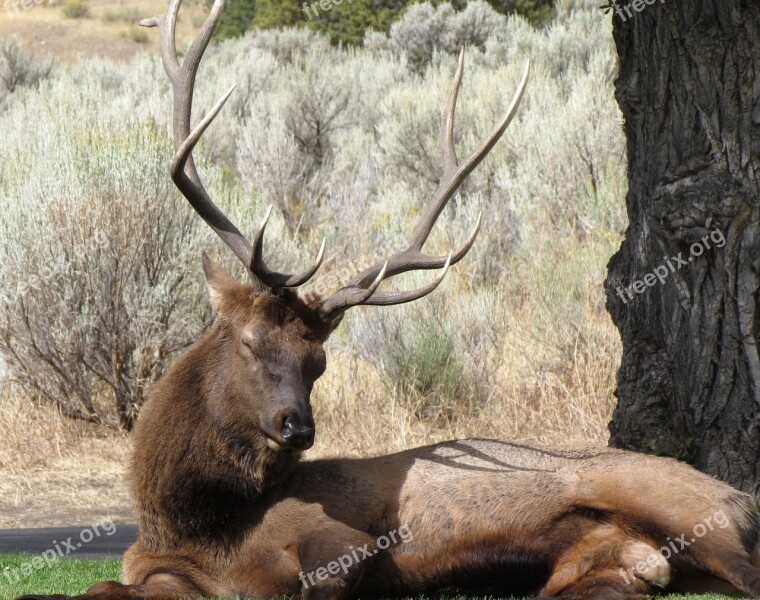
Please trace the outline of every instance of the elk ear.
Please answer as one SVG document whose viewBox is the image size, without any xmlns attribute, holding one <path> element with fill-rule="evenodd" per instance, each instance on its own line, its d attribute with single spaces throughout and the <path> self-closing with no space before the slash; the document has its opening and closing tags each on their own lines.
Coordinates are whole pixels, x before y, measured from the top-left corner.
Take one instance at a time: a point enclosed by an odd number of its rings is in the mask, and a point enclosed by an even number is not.
<svg viewBox="0 0 760 600">
<path fill-rule="evenodd" d="M 202 264 L 212 306 L 215 310 L 220 311 L 224 302 L 225 295 L 238 287 L 237 283 L 223 268 L 208 257 L 205 252 L 202 252 Z"/>
</svg>

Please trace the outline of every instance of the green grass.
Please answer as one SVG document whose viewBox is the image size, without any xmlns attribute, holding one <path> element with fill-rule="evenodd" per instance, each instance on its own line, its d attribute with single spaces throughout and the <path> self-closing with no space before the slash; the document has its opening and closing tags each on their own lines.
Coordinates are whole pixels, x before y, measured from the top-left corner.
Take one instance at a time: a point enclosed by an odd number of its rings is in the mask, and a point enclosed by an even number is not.
<svg viewBox="0 0 760 600">
<path fill-rule="evenodd" d="M 22 594 L 60 594 L 75 595 L 83 593 L 93 584 L 101 580 L 120 580 L 121 561 L 117 560 L 92 560 L 62 559 L 49 566 L 43 563 L 41 568 L 33 568 L 32 564 L 33 556 L 23 555 L 0 555 L 0 600 L 12 600 Z M 667 596 L 671 600 L 732 600 L 727 596 L 709 594 L 700 596 L 690 595 L 679 595 Z M 8 577 L 9 572 L 19 574 L 19 581 L 11 583 Z M 31 569 L 30 574 L 25 576 L 22 571 L 23 565 L 28 565 L 27 570 Z M 466 600 L 465 596 L 447 599 L 450 600 Z M 35 563 L 40 566 L 40 560 Z"/>
<path fill-rule="evenodd" d="M 22 594 L 62 594 L 74 595 L 83 593 L 94 583 L 104 580 L 119 580 L 121 572 L 121 560 L 88 560 L 62 559 L 49 566 L 43 562 L 40 567 L 41 558 L 37 556 L 38 560 L 33 563 L 35 557 L 27 555 L 0 555 L 0 600 L 11 600 Z M 28 574 L 23 574 L 24 564 Z M 14 574 L 18 576 L 18 581 L 15 580 Z"/>
</svg>

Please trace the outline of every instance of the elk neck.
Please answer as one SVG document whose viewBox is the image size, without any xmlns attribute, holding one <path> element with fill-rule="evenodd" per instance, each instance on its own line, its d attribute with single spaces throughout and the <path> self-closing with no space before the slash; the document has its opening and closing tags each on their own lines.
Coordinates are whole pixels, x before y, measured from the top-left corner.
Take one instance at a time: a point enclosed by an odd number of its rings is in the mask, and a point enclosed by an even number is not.
<svg viewBox="0 0 760 600">
<path fill-rule="evenodd" d="M 229 339 L 233 334 L 229 324 L 218 318 L 194 345 L 172 365 L 155 387 L 142 411 L 134 432 L 134 450 L 131 473 L 132 490 L 140 516 L 143 540 L 166 544 L 167 538 L 179 544 L 189 539 L 200 541 L 213 540 L 233 544 L 242 530 L 239 523 L 255 518 L 263 503 L 259 501 L 263 494 L 277 493 L 277 488 L 295 469 L 300 456 L 272 451 L 257 435 L 255 415 L 246 415 L 247 403 L 231 390 L 230 375 L 226 367 L 231 364 L 230 352 L 234 351 Z"/>
</svg>

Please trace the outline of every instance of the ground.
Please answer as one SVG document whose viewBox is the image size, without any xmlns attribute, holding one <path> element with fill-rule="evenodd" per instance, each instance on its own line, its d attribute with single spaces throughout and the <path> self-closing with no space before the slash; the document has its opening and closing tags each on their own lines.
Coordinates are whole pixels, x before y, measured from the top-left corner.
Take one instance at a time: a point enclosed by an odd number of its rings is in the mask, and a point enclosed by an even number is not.
<svg viewBox="0 0 760 600">
<path fill-rule="evenodd" d="M 0 482 L 0 528 L 23 528 L 68 525 L 85 525 L 111 518 L 117 522 L 133 522 L 133 518 L 124 472 L 129 450 L 129 443 L 126 435 L 70 421 L 59 416 L 52 410 L 25 403 L 4 402 L 0 416 Z"/>
<path fill-rule="evenodd" d="M 158 15 L 165 11 L 165 3 L 158 0 L 93 0 L 89 2 L 89 16 L 82 18 L 66 18 L 63 13 L 65 4 L 56 0 L 0 0 L 0 41 L 15 34 L 26 47 L 40 57 L 52 57 L 63 63 L 71 63 L 82 57 L 100 56 L 120 61 L 127 61 L 140 51 L 158 52 L 158 37 L 154 32 L 136 25 L 140 19 Z M 202 3 L 190 3 L 183 10 L 178 27 L 178 37 L 181 45 L 195 32 L 202 21 L 204 13 Z"/>
</svg>

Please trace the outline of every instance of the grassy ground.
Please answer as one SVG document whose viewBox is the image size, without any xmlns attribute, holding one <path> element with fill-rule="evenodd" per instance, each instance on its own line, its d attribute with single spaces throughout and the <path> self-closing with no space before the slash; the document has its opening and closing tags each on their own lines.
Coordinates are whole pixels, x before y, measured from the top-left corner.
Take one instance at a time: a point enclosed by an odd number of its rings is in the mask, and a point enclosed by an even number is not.
<svg viewBox="0 0 760 600">
<path fill-rule="evenodd" d="M 124 470 L 130 448 L 127 436 L 67 420 L 48 407 L 41 407 L 17 397 L 11 400 L 0 401 L 0 512 L 0 528 L 23 528 L 97 523 L 107 519 L 122 523 L 133 520 Z"/>
<path fill-rule="evenodd" d="M 121 564 L 119 560 L 61 560 L 48 566 L 44 563 L 40 567 L 40 562 L 33 563 L 33 557 L 22 555 L 0 555 L 0 600 L 10 600 L 22 594 L 43 594 L 64 593 L 72 595 L 82 593 L 95 582 L 103 580 L 119 580 Z M 24 565 L 29 565 L 25 568 L 28 575 L 24 575 Z"/>
<path fill-rule="evenodd" d="M 34 570 L 28 577 L 23 577 L 16 583 L 9 583 L 9 576 L 12 580 L 14 572 L 21 573 L 22 565 L 31 563 L 32 557 L 20 555 L 0 555 L 0 600 L 10 600 L 22 594 L 33 594 L 62 593 L 71 595 L 83 593 L 92 583 L 103 580 L 119 580 L 120 562 L 115 560 L 103 560 L 99 561 L 68 559 L 60 560 L 49 567 L 44 565 L 40 568 Z M 669 596 L 670 600 L 728 600 L 730 597 L 711 594 L 702 596 L 685 595 Z M 448 600 L 464 600 L 463 596 Z"/>
<path fill-rule="evenodd" d="M 155 33 L 138 26 L 138 20 L 162 13 L 165 9 L 165 3 L 158 0 L 92 0 L 88 2 L 80 0 L 36 0 L 32 3 L 19 0 L 2 0 L 0 4 L 0 40 L 15 34 L 38 56 L 50 56 L 63 63 L 70 63 L 82 57 L 100 56 L 125 62 L 141 51 L 157 52 L 158 37 Z M 178 28 L 180 44 L 185 43 L 195 33 L 204 13 L 201 3 L 188 3 Z M 88 5 L 88 14 L 79 18 L 65 17 L 64 7 L 75 2 Z"/>
</svg>

